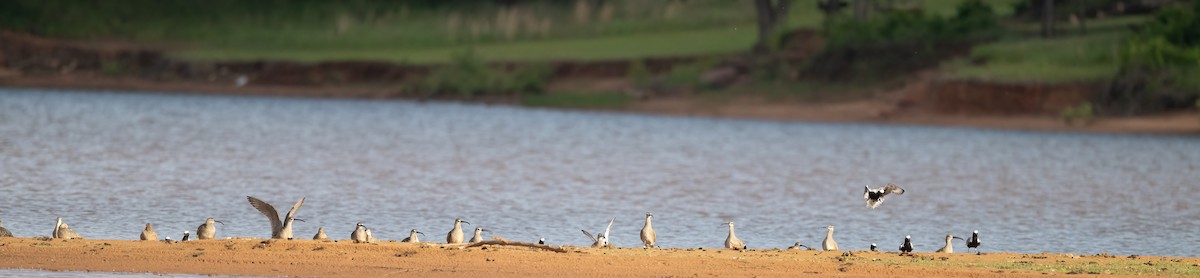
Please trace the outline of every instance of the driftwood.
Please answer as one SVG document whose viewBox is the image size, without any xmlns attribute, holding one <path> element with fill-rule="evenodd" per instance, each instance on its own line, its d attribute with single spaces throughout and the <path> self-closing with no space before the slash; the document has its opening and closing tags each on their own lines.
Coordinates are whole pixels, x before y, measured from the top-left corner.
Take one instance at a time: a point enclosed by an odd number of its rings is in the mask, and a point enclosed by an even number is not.
<svg viewBox="0 0 1200 278">
<path fill-rule="evenodd" d="M 487 245 L 515 246 L 519 246 L 533 248 L 542 249 L 562 253 L 566 253 L 569 251 L 561 247 L 549 245 L 526 242 L 510 241 L 495 235 L 492 240 L 470 243 L 458 248 L 466 248 L 477 247 Z"/>
</svg>

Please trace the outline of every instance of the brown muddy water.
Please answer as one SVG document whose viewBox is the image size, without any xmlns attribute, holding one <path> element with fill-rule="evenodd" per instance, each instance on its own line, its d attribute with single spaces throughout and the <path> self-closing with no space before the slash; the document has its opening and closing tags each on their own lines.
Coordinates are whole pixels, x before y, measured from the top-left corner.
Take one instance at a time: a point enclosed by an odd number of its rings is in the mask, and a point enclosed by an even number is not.
<svg viewBox="0 0 1200 278">
<path fill-rule="evenodd" d="M 159 235 L 177 238 L 211 216 L 227 224 L 218 228 L 218 237 L 270 237 L 269 223 L 245 201 L 252 194 L 281 208 L 307 196 L 294 232 L 307 239 L 321 226 L 335 239 L 346 239 L 357 221 L 364 223 L 381 239 L 402 239 L 413 228 L 426 232 L 426 240 L 442 240 L 457 216 L 511 240 L 535 241 L 543 237 L 551 244 L 590 245 L 579 229 L 600 230 L 614 216 L 612 242 L 621 247 L 641 246 L 638 237 L 646 211 L 652 212 L 661 247 L 721 247 L 727 234 L 722 222 L 736 221 L 738 235 L 752 248 L 783 248 L 797 241 L 818 247 L 828 224 L 837 226 L 835 237 L 844 250 L 861 250 L 874 243 L 891 252 L 910 234 L 918 251 L 936 251 L 946 233 L 962 236 L 979 229 L 985 252 L 1141 254 L 1196 257 L 1200 238 L 1200 140 L 1194 137 L 1051 133 L 923 127 L 759 121 L 559 111 L 470 104 L 216 96 L 0 88 L 0 220 L 19 237 L 48 236 L 58 214 L 85 238 L 136 239 L 146 222 L 154 223 Z M 866 209 L 861 188 L 891 182 L 907 188 L 906 195 L 889 197 L 878 209 Z"/>
</svg>

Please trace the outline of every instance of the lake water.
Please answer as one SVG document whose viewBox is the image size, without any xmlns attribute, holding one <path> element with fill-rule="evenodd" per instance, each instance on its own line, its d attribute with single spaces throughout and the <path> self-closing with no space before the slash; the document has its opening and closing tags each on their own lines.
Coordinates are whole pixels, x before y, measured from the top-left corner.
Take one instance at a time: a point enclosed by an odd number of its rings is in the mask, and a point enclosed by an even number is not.
<svg viewBox="0 0 1200 278">
<path fill-rule="evenodd" d="M 442 241 L 456 216 L 512 240 L 535 241 L 543 236 L 551 244 L 587 245 L 591 243 L 579 230 L 599 231 L 614 216 L 612 241 L 622 247 L 636 247 L 645 212 L 652 211 L 661 247 L 721 247 L 726 236 L 725 221 L 736 221 L 738 235 L 752 248 L 783 248 L 797 241 L 818 247 L 828 225 L 836 225 L 836 238 L 844 250 L 866 249 L 871 242 L 893 252 L 907 234 L 912 236 L 918 252 L 939 249 L 947 232 L 963 237 L 979 229 L 985 252 L 1046 252 L 1197 256 L 1200 232 L 1200 139 L 1194 137 L 1051 133 L 948 128 L 738 120 L 559 111 L 468 104 L 63 91 L 28 89 L 0 89 L 0 220 L 19 237 L 48 236 L 58 214 L 85 238 L 136 239 L 146 222 L 154 223 L 159 235 L 176 238 L 211 217 L 225 221 L 217 237 L 270 237 L 269 223 L 245 201 L 247 195 L 259 197 L 284 210 L 301 197 L 307 197 L 294 232 L 307 239 L 321 226 L 335 239 L 347 238 L 357 221 L 366 223 L 380 239 L 402 239 L 413 227 L 428 234 L 427 240 Z M 907 194 L 889 197 L 878 209 L 865 208 L 861 188 L 891 182 L 908 189 Z"/>
</svg>

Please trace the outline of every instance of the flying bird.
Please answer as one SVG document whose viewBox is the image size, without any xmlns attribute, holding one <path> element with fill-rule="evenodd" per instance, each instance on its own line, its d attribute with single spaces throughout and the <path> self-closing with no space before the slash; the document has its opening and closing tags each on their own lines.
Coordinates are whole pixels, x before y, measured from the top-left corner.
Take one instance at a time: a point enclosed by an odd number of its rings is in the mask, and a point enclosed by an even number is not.
<svg viewBox="0 0 1200 278">
<path fill-rule="evenodd" d="M 881 204 L 884 200 L 884 197 L 890 194 L 901 195 L 906 191 L 902 188 L 889 182 L 888 184 L 880 188 L 872 189 L 868 186 L 864 186 L 864 198 L 867 202 L 867 207 L 871 208 L 875 208 Z"/>
</svg>

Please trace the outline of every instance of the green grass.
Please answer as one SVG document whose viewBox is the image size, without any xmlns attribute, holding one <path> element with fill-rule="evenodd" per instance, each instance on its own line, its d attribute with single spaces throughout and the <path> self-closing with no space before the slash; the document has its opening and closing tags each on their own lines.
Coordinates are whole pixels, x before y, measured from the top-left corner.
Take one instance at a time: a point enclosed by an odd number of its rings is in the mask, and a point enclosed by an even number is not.
<svg viewBox="0 0 1200 278">
<path fill-rule="evenodd" d="M 63 1 L 13 0 L 0 2 L 0 27 L 35 29 L 37 33 L 77 39 L 110 39 L 172 46 L 169 55 L 190 60 L 235 61 L 266 59 L 312 62 L 343 60 L 367 60 L 418 63 L 443 63 L 449 61 L 450 54 L 472 46 L 485 59 L 494 61 L 594 60 L 745 52 L 756 41 L 755 12 L 751 1 L 703 0 L 671 1 L 612 0 L 611 16 L 607 21 L 599 22 L 600 8 L 591 8 L 591 18 L 585 23 L 575 17 L 574 1 L 550 2 L 520 5 L 520 14 L 506 15 L 499 6 L 490 3 L 424 8 L 396 1 L 254 1 L 220 0 L 198 1 L 143 0 L 67 2 Z M 788 26 L 795 28 L 819 27 L 824 17 L 811 2 L 800 1 L 789 11 Z M 921 0 L 928 14 L 951 14 L 962 0 Z M 1003 14 L 1011 14 L 1011 3 L 1019 0 L 989 1 Z"/>
<path fill-rule="evenodd" d="M 522 97 L 521 103 L 523 106 L 557 108 L 573 108 L 596 109 L 611 109 L 624 107 L 633 101 L 632 97 L 624 94 L 616 93 L 556 93 L 544 95 L 527 95 Z"/>
<path fill-rule="evenodd" d="M 1008 82 L 1032 82 L 1055 83 L 1084 82 L 1104 80 L 1112 77 L 1117 73 L 1119 66 L 1118 49 L 1130 32 L 1120 29 L 1110 29 L 1106 32 L 1093 32 L 1083 35 L 1047 39 L 1029 38 L 1009 38 L 996 42 L 976 46 L 968 56 L 951 61 L 941 66 L 950 78 L 958 78 Z"/>
<path fill-rule="evenodd" d="M 644 33 L 588 38 L 495 43 L 474 45 L 475 52 L 488 61 L 598 60 L 654 56 L 674 56 L 697 55 L 735 52 L 749 49 L 755 39 L 756 31 L 752 25 L 726 28 L 677 31 L 662 33 Z M 376 60 L 413 63 L 439 63 L 448 61 L 450 56 L 472 46 L 468 45 L 431 48 L 405 48 L 382 45 L 377 48 L 355 49 L 307 49 L 303 47 L 257 48 L 193 48 L 172 53 L 178 57 L 197 60 L 241 60 L 274 59 L 313 62 L 336 60 Z"/>
</svg>

